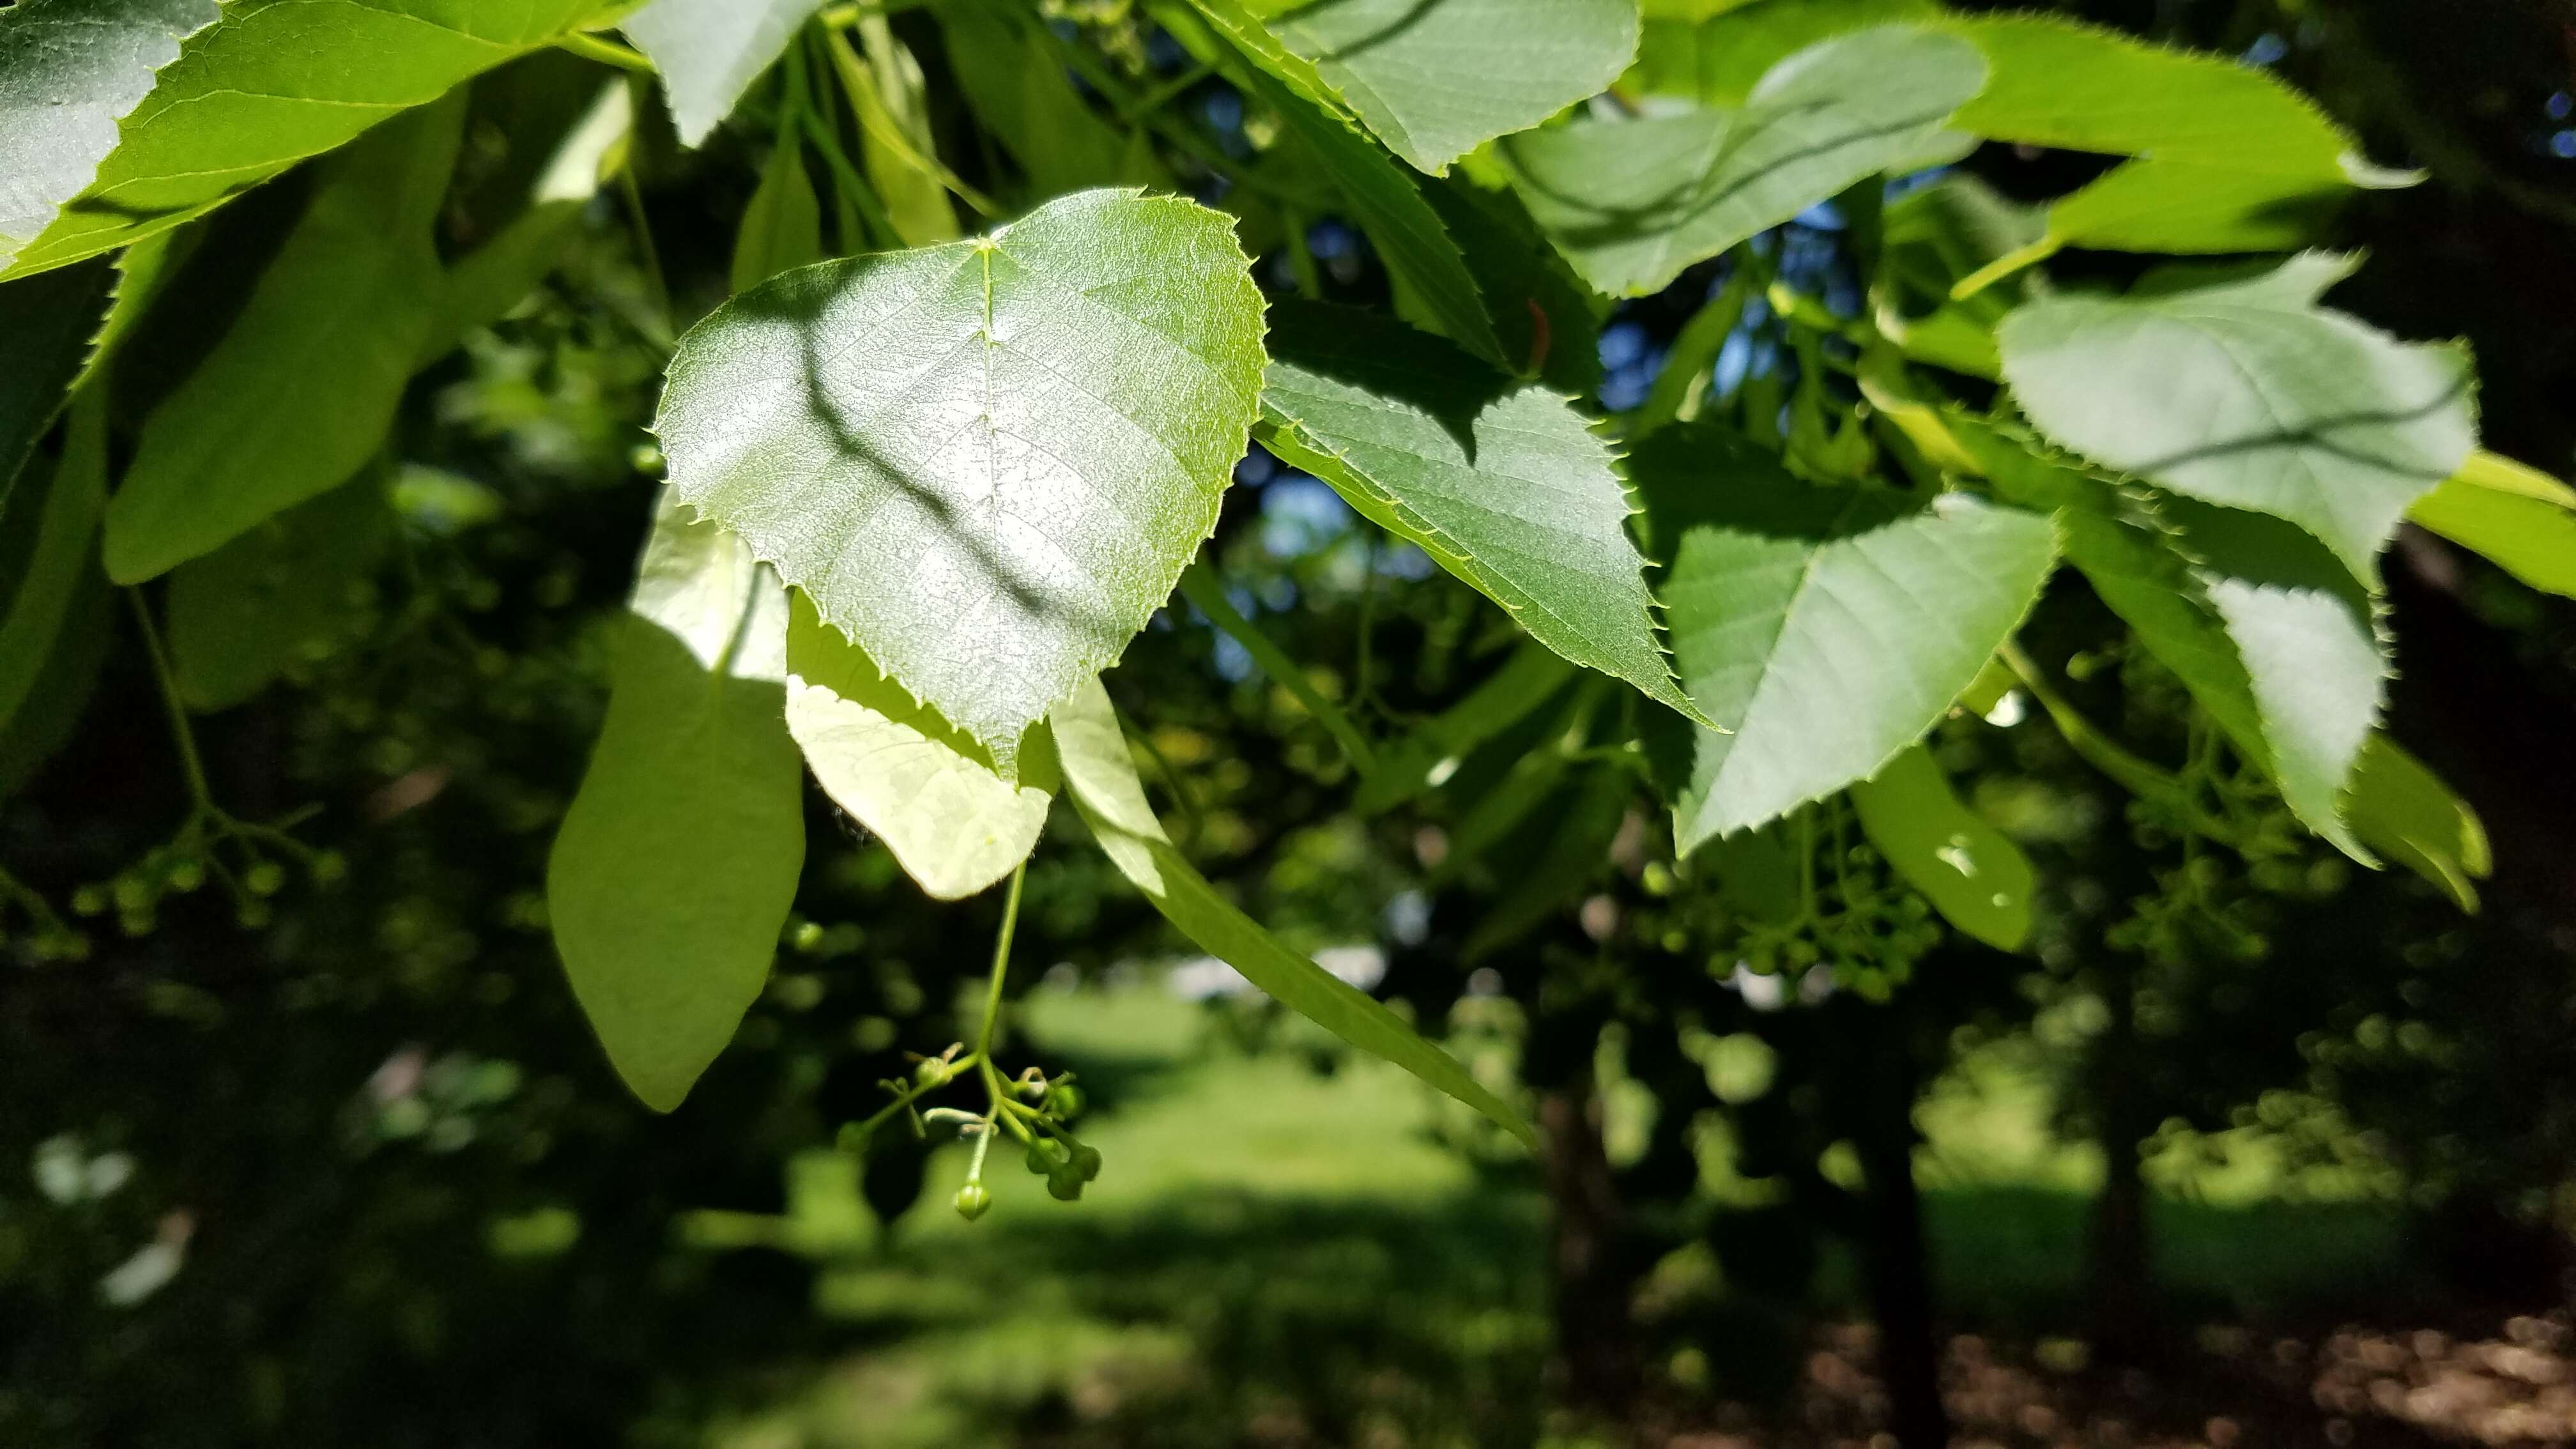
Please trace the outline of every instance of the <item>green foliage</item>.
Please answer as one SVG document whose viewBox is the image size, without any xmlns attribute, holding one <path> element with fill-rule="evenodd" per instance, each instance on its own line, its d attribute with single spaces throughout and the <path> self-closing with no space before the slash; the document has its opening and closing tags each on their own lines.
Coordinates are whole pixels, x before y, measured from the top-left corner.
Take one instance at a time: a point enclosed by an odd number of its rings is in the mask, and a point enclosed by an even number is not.
<svg viewBox="0 0 2576 1449">
<path fill-rule="evenodd" d="M 1890 867 L 1964 934 L 2004 951 L 2022 950 L 2031 935 L 2035 872 L 2029 860 L 2009 838 L 1961 803 L 1930 750 L 1919 745 L 1900 754 L 1875 776 L 1852 787 L 1851 800 L 1863 829 Z"/>
<path fill-rule="evenodd" d="M 1269 371 L 1257 436 L 1267 449 L 1330 483 L 1359 513 L 1423 550 L 1501 606 L 1538 639 L 1567 658 L 1633 684 L 1647 696 L 1691 716 L 1698 712 L 1676 687 L 1655 632 L 1641 557 L 1625 529 L 1631 506 L 1605 445 L 1564 399 L 1541 387 L 1522 386 L 1436 339 L 1359 310 L 1284 305 L 1273 313 Z"/>
<path fill-rule="evenodd" d="M 674 122 L 683 145 L 698 146 L 729 113 L 752 83 L 777 60 L 822 0 L 739 0 L 735 3 L 711 3 L 707 0 L 652 0 L 620 22 L 624 31 L 660 72 Z"/>
<path fill-rule="evenodd" d="M 805 847 L 799 769 L 782 716 L 787 614 L 785 594 L 742 545 L 713 524 L 692 522 L 665 502 L 640 565 L 632 612 L 614 631 L 609 714 L 579 791 L 565 815 L 545 873 L 550 923 L 574 990 L 620 1075 L 644 1102 L 662 1112 L 676 1108 L 762 989 L 796 888 Z"/>
<path fill-rule="evenodd" d="M 0 724 L 12 723 L 45 684 L 67 622 L 77 614 L 84 581 L 97 573 L 90 547 L 106 500 L 108 439 L 102 399 L 91 398 L 73 411 L 59 462 L 31 469 L 0 502 L 0 595 L 6 610 L 0 613 Z"/>
<path fill-rule="evenodd" d="M 266 518 L 346 482 L 379 448 L 416 360 L 433 330 L 443 288 L 430 230 L 451 173 L 463 107 L 439 105 L 409 113 L 334 160 L 312 202 L 219 345 L 147 420 L 136 454 L 107 512 L 104 547 L 107 571 L 118 583 L 138 583 L 217 549 Z"/>
<path fill-rule="evenodd" d="M 1660 290 L 1686 269 L 1925 149 L 1957 107 L 1977 94 L 1985 69 L 1974 48 L 1954 38 L 1913 27 L 1884 27 L 1811 46 L 1771 68 L 1741 106 L 1629 121 L 1585 123 L 1516 137 L 1502 146 L 1516 186 L 1533 216 L 1594 288 L 1616 296 Z"/>
<path fill-rule="evenodd" d="M 2409 505 L 2457 471 L 2475 446 L 2472 373 L 2460 349 L 2402 344 L 2348 316 L 2317 306 L 2317 297 L 2352 271 L 2353 259 L 2304 254 L 2258 275 L 2209 281 L 2180 273 L 2122 299 L 2071 295 L 2037 301 L 2015 311 L 2000 329 L 2004 376 L 2040 431 L 2074 451 L 2175 492 L 2287 519 L 2321 539 L 2358 579 L 2366 580 Z"/>
<path fill-rule="evenodd" d="M 2055 559 L 2054 529 L 2046 517 L 1952 493 L 1919 502 L 1882 489 L 1806 485 L 1707 424 L 1658 432 L 1632 460 L 1654 550 L 1665 569 L 1660 587 L 1682 687 L 1723 730 L 1700 727 L 1665 753 L 1675 789 L 1676 833 L 1681 850 L 1754 826 L 1874 774 L 1940 717 L 2027 613 Z"/>
<path fill-rule="evenodd" d="M 658 423 L 678 496 L 729 526 L 905 688 L 980 741 L 1007 775 L 1016 773 L 1021 734 L 1086 676 L 1114 661 L 1214 526 L 1216 500 L 1249 432 L 1262 363 L 1258 301 L 1224 219 L 1186 202 L 1103 190 L 1057 201 L 986 239 L 802 269 L 730 302 L 683 339 Z"/>
<path fill-rule="evenodd" d="M 88 183 L 37 236 L 23 244 L 0 278 L 44 270 L 133 243 L 211 210 L 304 158 L 332 150 L 385 119 L 436 100 L 460 82 L 560 35 L 589 7 L 589 0 L 397 0 L 367 6 L 299 0 L 234 0 L 215 23 L 193 34 L 144 99 L 123 116 L 115 144 Z"/>
<path fill-rule="evenodd" d="M 172 573 L 166 606 L 172 666 L 180 694 L 194 710 L 218 710 L 241 704 L 279 677 L 361 636 L 374 623 L 364 603 L 396 523 L 380 476 L 371 473 L 267 520 L 214 552 L 185 563 Z"/>
<path fill-rule="evenodd" d="M 2533 588 L 2576 598 L 2576 489 L 2498 455 L 2481 451 L 2472 455 L 2460 471 L 2414 502 L 2406 516 L 2421 526 L 2487 558 Z"/>
<path fill-rule="evenodd" d="M 61 206 L 88 186 L 117 140 L 117 124 L 153 90 L 156 73 L 179 57 L 181 42 L 219 17 L 216 0 L 24 0 L 0 16 L 0 174 L 10 179 L 0 194 L 0 268 L 53 223 Z"/>
<path fill-rule="evenodd" d="M 118 276 L 113 267 L 100 263 L 61 271 L 0 289 L 0 500 L 5 500 L 24 463 L 57 415 L 72 384 L 85 368 L 93 340 L 105 320 Z"/>
</svg>

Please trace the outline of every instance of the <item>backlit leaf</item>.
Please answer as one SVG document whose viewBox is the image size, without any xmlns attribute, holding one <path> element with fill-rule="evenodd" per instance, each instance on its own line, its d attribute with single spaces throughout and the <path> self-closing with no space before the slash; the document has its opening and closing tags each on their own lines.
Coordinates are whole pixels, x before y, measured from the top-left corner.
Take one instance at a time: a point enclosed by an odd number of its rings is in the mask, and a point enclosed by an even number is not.
<svg viewBox="0 0 2576 1449">
<path fill-rule="evenodd" d="M 621 22 L 622 31 L 660 70 L 675 126 L 683 145 L 696 146 L 727 116 L 753 81 L 775 61 L 822 0 L 653 0 Z"/>
<path fill-rule="evenodd" d="M 820 203 L 804 164 L 800 144 L 791 133 L 774 145 L 759 182 L 740 219 L 730 272 L 731 290 L 739 294 L 784 271 L 821 260 L 825 255 L 821 234 L 822 216 Z"/>
<path fill-rule="evenodd" d="M 822 621 L 801 594 L 796 596 L 787 642 L 786 725 L 827 794 L 886 844 L 909 875 L 932 897 L 948 901 L 983 891 L 1026 859 L 1042 831 L 1058 778 L 1053 752 L 1040 727 L 1025 747 L 1017 781 L 1003 780 L 986 749 L 891 682 L 862 651 Z"/>
<path fill-rule="evenodd" d="M 1889 23 L 1934 20 L 1943 14 L 1931 0 L 1758 0 L 1750 4 L 1719 5 L 1709 13 L 1648 14 L 1636 62 L 1622 84 L 1644 94 L 1679 96 L 1715 106 L 1739 106 L 1771 66 L 1806 46 L 1849 32 Z"/>
<path fill-rule="evenodd" d="M 117 143 L 91 182 L 0 276 L 43 270 L 128 244 L 202 214 L 307 157 L 334 149 L 394 115 L 436 100 L 460 82 L 550 41 L 596 7 L 591 0 L 232 0 L 218 22 L 192 35 L 145 99 L 123 118 Z"/>
<path fill-rule="evenodd" d="M 1564 398 L 1542 387 L 1517 383 L 1446 343 L 1377 314 L 1310 304 L 1283 304 L 1273 311 L 1273 350 L 1259 436 L 1266 448 L 1329 483 L 1363 514 L 1418 545 L 1452 572 L 1500 604 L 1536 638 L 1576 662 L 1627 681 L 1650 697 L 1686 714 L 1693 709 L 1674 684 L 1655 630 L 1641 557 L 1625 528 L 1632 508 L 1606 445 Z"/>
<path fill-rule="evenodd" d="M 2455 474 L 2409 507 L 2409 520 L 2492 561 L 2531 587 L 2576 598 L 2576 489 L 2497 454 L 2479 451 Z"/>
<path fill-rule="evenodd" d="M 1536 1137 L 1521 1115 L 1487 1089 L 1441 1049 L 1419 1036 L 1389 1009 L 1288 948 L 1222 898 L 1173 846 L 1150 810 L 1116 711 L 1097 680 L 1088 680 L 1051 717 L 1068 796 L 1111 861 L 1184 936 L 1237 969 L 1251 984 L 1356 1048 L 1380 1056 L 1482 1113 L 1534 1146 Z"/>
<path fill-rule="evenodd" d="M 2047 517 L 1951 493 L 1922 501 L 1877 489 L 1816 487 L 1790 477 L 1768 456 L 1711 424 L 1665 428 L 1641 445 L 1630 467 L 1646 505 L 1650 550 L 1667 565 L 1660 587 L 1677 670 L 1688 695 L 1729 733 L 1694 727 L 1685 749 L 1669 753 L 1679 849 L 1756 825 L 1876 773 L 1942 715 L 2029 610 L 2055 559 L 2054 529 Z"/>
<path fill-rule="evenodd" d="M 547 864 L 548 913 L 574 991 L 618 1073 L 655 1110 L 671 1111 L 726 1043 L 763 985 L 793 898 L 803 858 L 802 771 L 783 719 L 786 600 L 774 577 L 718 526 L 694 523 L 666 498 L 641 564 L 631 613 L 617 622 L 608 713 L 579 792 L 564 817 Z"/>
<path fill-rule="evenodd" d="M 2035 425 L 2057 443 L 2102 464 L 2204 501 L 2285 518 L 2323 540 L 2358 579 L 2375 578 L 2374 561 L 2411 503 L 2457 471 L 2475 444 L 2470 366 L 2461 348 L 2404 344 L 2314 300 L 2351 269 L 2344 259 L 2308 254 L 2251 278 L 2136 292 L 2127 297 L 2055 296 L 2026 304 L 2005 320 L 1999 334 L 2005 378 Z"/>
<path fill-rule="evenodd" d="M 440 306 L 442 278 L 430 229 L 456 152 L 460 102 L 413 112 L 335 160 L 304 215 L 215 349 L 147 419 L 134 460 L 108 509 L 104 546 L 108 573 L 119 583 L 139 582 L 214 550 L 262 520 L 344 482 L 378 450 Z"/>
<path fill-rule="evenodd" d="M 1262 371 L 1260 299 L 1225 218 L 1185 200 L 1099 190 L 1060 199 L 981 240 L 824 263 L 789 273 L 725 304 L 682 339 L 657 421 L 677 495 L 734 530 L 897 682 L 983 744 L 1010 777 L 1023 731 L 1126 647 L 1214 526 L 1219 497 L 1248 438 Z"/>
<path fill-rule="evenodd" d="M 2489 876 L 2493 863 L 2489 841 L 2478 815 L 2429 769 L 2382 734 L 2374 733 L 2360 755 L 2347 808 L 2354 832 L 2367 847 L 2401 863 L 2443 890 L 2463 910 L 2473 912 L 2480 906 L 2475 882 Z"/>
<path fill-rule="evenodd" d="M 156 73 L 180 56 L 182 40 L 218 20 L 217 0 L 24 0 L 0 14 L 0 268 L 54 221 L 60 207 L 91 184 L 101 161 L 116 147 L 119 123 L 152 90 Z"/>
<path fill-rule="evenodd" d="M 1799 52 L 1771 68 L 1740 109 L 1704 109 L 1627 121 L 1578 123 L 1512 137 L 1499 149 L 1532 216 L 1593 286 L 1614 296 L 1657 292 L 1683 271 L 1920 152 L 1960 104 L 1978 93 L 1985 65 L 1974 47 L 1956 38 L 1914 27 L 1888 26 L 1831 39 Z"/>
<path fill-rule="evenodd" d="M 1870 779 L 1851 786 L 1851 798 L 1865 833 L 1898 875 L 1927 898 L 1946 920 L 1965 934 L 2001 950 L 2018 951 L 2028 942 L 2035 875 L 2029 860 L 2013 842 L 1960 802 L 1928 748 L 1918 745 L 1903 752 Z"/>
</svg>

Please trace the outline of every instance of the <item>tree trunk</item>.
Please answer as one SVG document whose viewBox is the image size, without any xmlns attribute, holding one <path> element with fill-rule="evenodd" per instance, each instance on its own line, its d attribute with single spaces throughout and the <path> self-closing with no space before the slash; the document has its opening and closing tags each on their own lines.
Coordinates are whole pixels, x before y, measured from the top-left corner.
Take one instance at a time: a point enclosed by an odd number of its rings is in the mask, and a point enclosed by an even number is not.
<svg viewBox="0 0 2576 1449">
<path fill-rule="evenodd" d="M 1598 1102 L 1587 1071 L 1547 1092 L 1540 1103 L 1540 1125 L 1546 1140 L 1546 1171 L 1552 1205 L 1551 1276 L 1559 1370 L 1567 1400 L 1579 1406 L 1623 1415 L 1632 1405 L 1639 1382 L 1639 1356 L 1630 1311 L 1631 1282 L 1617 1247 L 1618 1203 L 1601 1133 Z"/>
<path fill-rule="evenodd" d="M 2110 1021 L 2093 1046 L 2089 1088 L 2105 1175 L 2088 1230 L 2088 1270 L 2095 1348 L 2109 1361 L 2128 1363 L 2144 1361 L 2153 1351 L 2154 1294 L 2146 1192 L 2141 1170 L 2141 1148 L 2159 1125 L 2154 1104 L 2141 1089 L 2131 973 L 2124 962 L 2112 970 L 2103 993 Z"/>
<path fill-rule="evenodd" d="M 1869 1289 L 1879 1340 L 1879 1369 L 1889 1395 L 1892 1431 L 1903 1449 L 1944 1449 L 1951 1433 L 1940 1389 L 1940 1342 L 1936 1331 L 1920 1193 L 1913 1173 L 1915 1065 L 1906 1040 L 1901 1004 L 1860 1008 L 1858 1025 L 1869 1045 L 1853 1112 L 1854 1142 L 1865 1180 L 1862 1224 Z"/>
</svg>

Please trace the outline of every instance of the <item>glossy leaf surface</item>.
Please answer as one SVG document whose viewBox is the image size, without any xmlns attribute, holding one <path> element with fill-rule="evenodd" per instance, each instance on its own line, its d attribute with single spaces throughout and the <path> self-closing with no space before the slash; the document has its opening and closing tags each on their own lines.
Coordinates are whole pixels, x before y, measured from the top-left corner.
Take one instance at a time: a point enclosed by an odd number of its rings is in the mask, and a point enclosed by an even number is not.
<svg viewBox="0 0 2576 1449">
<path fill-rule="evenodd" d="M 0 15 L 0 269 L 54 221 L 61 206 L 87 188 L 118 141 L 119 123 L 152 90 L 157 72 L 179 58 L 182 42 L 220 16 L 216 0 L 22 0 Z"/>
<path fill-rule="evenodd" d="M 1865 833 L 1900 877 L 1930 900 L 1941 916 L 1965 934 L 2001 950 L 2018 951 L 2027 943 L 2032 923 L 2033 867 L 2018 846 L 1961 802 L 1928 748 L 1918 745 L 1901 753 L 1875 776 L 1852 787 L 1851 798 Z"/>
</svg>

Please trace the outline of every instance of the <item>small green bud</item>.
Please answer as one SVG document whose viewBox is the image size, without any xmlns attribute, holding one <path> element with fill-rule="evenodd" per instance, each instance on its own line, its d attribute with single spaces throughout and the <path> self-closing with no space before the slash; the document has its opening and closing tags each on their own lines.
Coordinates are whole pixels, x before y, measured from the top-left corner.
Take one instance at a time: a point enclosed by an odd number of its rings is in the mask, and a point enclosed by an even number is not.
<svg viewBox="0 0 2576 1449">
<path fill-rule="evenodd" d="M 349 869 L 346 857 L 337 851 L 322 851 L 313 858 L 310 867 L 312 877 L 317 883 L 328 884 L 344 879 Z"/>
<path fill-rule="evenodd" d="M 89 884 L 77 888 L 71 898 L 71 908 L 75 914 L 86 917 L 96 916 L 105 912 L 110 902 L 107 891 L 97 884 Z"/>
<path fill-rule="evenodd" d="M 1046 1092 L 1045 1109 L 1060 1120 L 1070 1121 L 1081 1113 L 1086 1104 L 1086 1098 L 1081 1088 L 1071 1083 L 1059 1083 Z"/>
<path fill-rule="evenodd" d="M 970 1181 L 959 1188 L 954 1199 L 955 1210 L 966 1220 L 970 1222 L 977 1220 L 987 1212 L 991 1205 L 991 1196 L 988 1189 L 980 1182 Z"/>
<path fill-rule="evenodd" d="M 235 913 L 237 924 L 245 930 L 257 930 L 266 928 L 273 920 L 273 908 L 265 901 L 254 900 L 241 903 Z"/>
<path fill-rule="evenodd" d="M 1051 1197 L 1064 1202 L 1076 1201 L 1081 1197 L 1085 1179 L 1069 1164 L 1048 1174 L 1047 1189 Z"/>
<path fill-rule="evenodd" d="M 1040 1137 L 1029 1143 L 1025 1156 L 1025 1164 L 1032 1175 L 1049 1176 L 1068 1162 L 1070 1155 L 1062 1143 L 1050 1138 Z"/>
<path fill-rule="evenodd" d="M 915 1082 L 919 1087 L 930 1088 L 945 1084 L 950 1078 L 952 1070 L 950 1063 L 940 1058 L 926 1058 L 917 1065 L 913 1074 Z"/>
<path fill-rule="evenodd" d="M 1069 1165 L 1086 1182 L 1096 1180 L 1102 1167 L 1102 1155 L 1095 1149 L 1087 1145 L 1077 1144 L 1071 1151 Z"/>
<path fill-rule="evenodd" d="M 152 904 L 153 897 L 147 882 L 139 876 L 131 874 L 117 878 L 113 884 L 113 899 L 120 912 L 131 913 L 143 911 Z"/>
<path fill-rule="evenodd" d="M 262 860 L 251 866 L 245 873 L 244 884 L 253 895 L 268 896 L 276 894 L 286 883 L 286 874 L 282 866 L 271 860 Z"/>
<path fill-rule="evenodd" d="M 205 877 L 203 862 L 193 857 L 180 857 L 171 863 L 165 875 L 165 880 L 170 889 L 183 894 L 195 891 L 203 884 Z"/>
</svg>

